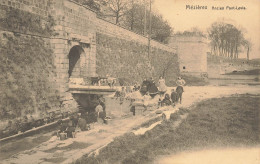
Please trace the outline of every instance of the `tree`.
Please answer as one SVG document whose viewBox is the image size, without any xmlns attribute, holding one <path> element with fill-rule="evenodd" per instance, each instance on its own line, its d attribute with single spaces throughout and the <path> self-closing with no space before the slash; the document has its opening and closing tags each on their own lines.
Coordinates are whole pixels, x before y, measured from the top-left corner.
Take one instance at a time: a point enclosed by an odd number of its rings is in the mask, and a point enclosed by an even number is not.
<svg viewBox="0 0 260 164">
<path fill-rule="evenodd" d="M 247 52 L 247 59 L 248 61 L 250 57 L 249 56 L 250 51 L 252 47 L 252 46 L 251 42 L 247 40 L 243 40 L 242 43 L 242 44 L 245 48 Z"/>
<path fill-rule="evenodd" d="M 128 0 L 104 0 L 108 5 L 108 6 L 113 13 L 114 14 L 110 16 L 116 17 L 115 18 L 115 24 L 117 24 L 121 21 L 120 20 L 125 14 L 128 9 L 129 5 L 130 4 Z"/>
<path fill-rule="evenodd" d="M 170 67 L 174 62 L 176 59 L 174 55 L 172 55 L 168 61 L 165 61 L 167 62 L 163 65 L 162 76 L 162 77 L 166 77 L 167 72 L 170 68 Z"/>
<path fill-rule="evenodd" d="M 137 3 L 133 3 L 130 9 L 126 12 L 125 17 L 123 24 L 126 28 L 139 34 L 144 34 L 144 19 L 145 15 L 144 12 L 145 7 L 144 6 Z"/>
<path fill-rule="evenodd" d="M 75 0 L 75 1 L 84 5 L 86 5 L 95 10 L 98 11 L 98 16 L 103 18 L 111 22 L 114 21 L 114 20 L 109 20 L 106 18 L 112 17 L 116 18 L 115 19 L 115 24 L 119 24 L 124 27 L 141 35 L 146 35 L 144 29 L 145 24 L 147 24 L 146 25 L 146 29 L 148 29 L 150 23 L 145 23 L 145 21 L 145 20 L 149 20 L 149 14 L 144 14 L 149 12 L 150 11 L 146 9 L 145 5 L 147 5 L 146 1 L 142 0 Z M 151 14 L 152 18 L 151 31 L 151 38 L 162 43 L 168 43 L 168 40 L 172 32 L 172 29 L 168 22 L 163 19 L 162 15 L 158 14 L 159 13 L 152 12 Z M 104 8 L 109 10 L 101 10 L 101 8 Z"/>
<path fill-rule="evenodd" d="M 245 39 L 242 31 L 234 26 L 235 25 L 225 23 L 223 22 L 214 22 L 208 30 L 208 34 L 210 41 L 211 39 L 211 44 L 212 54 L 219 56 L 230 57 L 228 58 L 234 59 L 238 58 L 242 47 L 246 45 L 247 45 L 247 41 Z"/>
<path fill-rule="evenodd" d="M 139 34 L 144 35 L 145 18 L 145 8 L 144 4 L 139 3 L 136 1 L 132 1 L 131 9 L 130 7 L 125 14 L 125 18 L 123 22 L 123 24 L 126 28 Z M 158 14 L 159 13 L 152 12 L 151 31 L 151 38 L 155 40 L 163 43 L 167 43 L 170 36 L 172 32 L 172 29 L 168 22 L 163 19 L 162 15 Z M 149 20 L 149 14 L 146 15 L 146 20 Z M 150 23 L 146 23 L 147 28 L 148 30 L 149 24 Z M 147 9 L 146 13 L 150 13 Z"/>
<path fill-rule="evenodd" d="M 153 12 L 152 19 L 152 27 L 151 38 L 162 43 L 168 43 L 168 40 L 172 32 L 172 29 L 168 22 L 164 20 L 163 19 L 162 15 L 154 13 Z"/>
<path fill-rule="evenodd" d="M 142 21 L 144 17 L 143 13 L 144 11 L 143 6 L 139 5 L 137 1 L 135 0 L 131 0 L 129 7 L 130 8 L 126 11 L 125 16 L 124 24 L 125 26 L 130 28 L 131 32 L 132 31 L 134 30 L 134 26 L 136 25 L 140 18 L 141 18 L 141 22 Z"/>
</svg>

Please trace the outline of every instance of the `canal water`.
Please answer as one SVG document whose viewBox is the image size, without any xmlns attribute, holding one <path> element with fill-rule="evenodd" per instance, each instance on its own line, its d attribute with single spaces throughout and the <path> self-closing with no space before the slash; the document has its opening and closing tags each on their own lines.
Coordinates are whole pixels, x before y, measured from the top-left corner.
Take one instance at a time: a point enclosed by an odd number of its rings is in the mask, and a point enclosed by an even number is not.
<svg viewBox="0 0 260 164">
<path fill-rule="evenodd" d="M 260 85 L 260 75 L 220 75 L 217 77 L 213 78 L 209 78 L 209 84 L 211 85 L 220 86 L 237 85 Z"/>
</svg>

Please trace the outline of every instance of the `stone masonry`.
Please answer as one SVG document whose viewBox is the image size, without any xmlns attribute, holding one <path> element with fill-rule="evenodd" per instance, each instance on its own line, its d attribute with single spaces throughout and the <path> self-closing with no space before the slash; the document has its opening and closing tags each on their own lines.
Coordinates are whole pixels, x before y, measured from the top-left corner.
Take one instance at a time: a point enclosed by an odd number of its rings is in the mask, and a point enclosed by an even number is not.
<svg viewBox="0 0 260 164">
<path fill-rule="evenodd" d="M 172 37 L 170 42 L 170 46 L 176 46 L 177 48 L 177 52 L 178 56 L 180 73 L 183 74 L 191 75 L 195 76 L 199 76 L 199 77 L 204 74 L 207 73 L 207 54 L 208 48 L 207 44 L 206 39 L 202 37 L 192 36 L 177 36 L 173 38 Z"/>
<path fill-rule="evenodd" d="M 69 56 L 70 52 L 73 47 L 79 47 L 84 51 L 80 54 L 80 58 L 76 65 L 79 70 L 80 77 L 83 78 L 98 76 L 96 71 L 97 63 L 96 55 L 97 53 L 97 42 L 96 42 L 98 34 L 102 34 L 102 36 L 112 37 L 115 40 L 127 41 L 133 43 L 134 46 L 130 47 L 122 52 L 122 53 L 126 54 L 130 51 L 132 53 L 137 45 L 142 46 L 143 51 L 149 42 L 146 37 L 142 36 L 123 28 L 108 22 L 97 17 L 95 12 L 86 7 L 69 0 L 0 0 L 0 5 L 15 8 L 39 15 L 44 18 L 51 16 L 54 18 L 55 24 L 55 34 L 49 38 L 49 41 L 53 50 L 53 58 L 56 68 L 56 72 L 57 76 L 55 80 L 59 87 L 60 92 L 69 94 L 68 92 L 69 73 L 68 75 L 69 65 Z M 151 41 L 152 51 L 169 55 L 176 55 L 176 50 L 165 45 L 159 43 L 155 41 Z M 65 100 L 69 96 L 63 95 Z M 156 53 L 153 53 L 153 57 L 156 57 Z M 178 74 L 178 70 L 171 70 L 174 71 Z M 116 60 L 111 64 L 116 64 Z M 120 50 L 118 55 L 120 56 L 121 52 Z M 138 54 L 142 56 L 146 54 Z M 98 67 L 102 67 L 100 64 Z"/>
</svg>

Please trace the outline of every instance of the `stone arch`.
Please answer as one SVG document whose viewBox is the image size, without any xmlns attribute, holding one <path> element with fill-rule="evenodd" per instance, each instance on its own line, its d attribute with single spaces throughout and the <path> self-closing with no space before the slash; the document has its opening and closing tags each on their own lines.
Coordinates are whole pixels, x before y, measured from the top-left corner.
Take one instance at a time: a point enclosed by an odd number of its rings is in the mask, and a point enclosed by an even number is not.
<svg viewBox="0 0 260 164">
<path fill-rule="evenodd" d="M 82 77 L 82 66 L 84 63 L 85 53 L 83 48 L 79 45 L 74 45 L 70 50 L 68 55 L 69 63 L 69 68 L 68 70 L 69 78 L 78 78 Z"/>
</svg>

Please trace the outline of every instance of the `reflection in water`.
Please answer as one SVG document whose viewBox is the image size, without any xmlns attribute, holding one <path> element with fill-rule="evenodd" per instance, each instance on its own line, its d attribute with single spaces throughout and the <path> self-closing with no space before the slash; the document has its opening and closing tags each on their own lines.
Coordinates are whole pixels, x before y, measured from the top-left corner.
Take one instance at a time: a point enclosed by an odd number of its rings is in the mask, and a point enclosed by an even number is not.
<svg viewBox="0 0 260 164">
<path fill-rule="evenodd" d="M 245 148 L 223 149 L 209 150 L 205 150 L 193 152 L 184 152 L 170 156 L 166 156 L 162 157 L 155 162 L 158 164 L 259 164 L 260 162 L 260 147 L 256 147 L 258 148 Z"/>
</svg>

